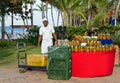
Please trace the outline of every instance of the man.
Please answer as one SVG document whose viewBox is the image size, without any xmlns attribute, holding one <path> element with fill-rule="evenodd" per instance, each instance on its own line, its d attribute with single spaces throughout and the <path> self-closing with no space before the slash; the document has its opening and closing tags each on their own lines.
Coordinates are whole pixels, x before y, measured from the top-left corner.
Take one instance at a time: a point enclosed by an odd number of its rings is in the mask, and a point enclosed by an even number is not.
<svg viewBox="0 0 120 83">
<path fill-rule="evenodd" d="M 56 46 L 58 43 L 57 39 L 54 28 L 48 25 L 48 21 L 45 17 L 43 20 L 43 27 L 40 28 L 39 31 L 38 43 L 38 47 L 40 47 L 40 43 L 42 40 L 41 49 L 41 53 L 43 54 L 47 54 L 48 52 L 48 47 L 53 45 L 53 37 L 55 40 Z"/>
</svg>

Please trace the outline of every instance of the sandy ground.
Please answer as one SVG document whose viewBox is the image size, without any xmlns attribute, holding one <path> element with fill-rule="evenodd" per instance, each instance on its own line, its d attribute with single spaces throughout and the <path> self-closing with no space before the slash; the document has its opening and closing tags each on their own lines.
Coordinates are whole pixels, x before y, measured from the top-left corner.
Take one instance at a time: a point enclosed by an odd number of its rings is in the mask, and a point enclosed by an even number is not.
<svg viewBox="0 0 120 83">
<path fill-rule="evenodd" d="M 112 75 L 103 77 L 87 78 L 83 78 L 73 77 L 69 80 L 64 80 L 66 81 L 60 80 L 54 80 L 48 79 L 46 72 L 40 71 L 28 71 L 25 73 L 20 74 L 18 71 L 18 69 L 10 69 L 12 68 L 8 69 L 4 68 L 0 68 L 0 83 L 120 83 L 120 67 L 115 67 Z"/>
</svg>

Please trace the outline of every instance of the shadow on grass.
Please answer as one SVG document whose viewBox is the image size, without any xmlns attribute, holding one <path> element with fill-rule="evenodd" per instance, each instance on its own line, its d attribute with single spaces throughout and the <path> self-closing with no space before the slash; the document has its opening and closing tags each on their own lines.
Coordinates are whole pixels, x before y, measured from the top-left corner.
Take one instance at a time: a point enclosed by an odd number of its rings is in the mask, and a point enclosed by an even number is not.
<svg viewBox="0 0 120 83">
<path fill-rule="evenodd" d="M 27 52 L 28 56 L 30 54 L 41 54 L 41 49 L 36 46 L 31 46 L 33 47 L 27 47 Z"/>
<path fill-rule="evenodd" d="M 17 67 L 18 56 L 17 58 L 18 54 L 17 56 L 17 48 L 16 47 L 12 47 L 10 48 L 0 48 L 0 65 L 1 67 L 8 66 L 13 67 L 11 66 L 16 66 Z M 26 50 L 27 48 L 27 55 L 32 54 L 40 54 L 40 48 L 39 48 L 36 46 L 27 46 Z"/>
<path fill-rule="evenodd" d="M 4 65 L 2 64 L 8 64 L 13 62 L 13 64 L 16 59 L 17 59 L 16 56 L 15 48 L 0 48 L 0 64 Z"/>
</svg>

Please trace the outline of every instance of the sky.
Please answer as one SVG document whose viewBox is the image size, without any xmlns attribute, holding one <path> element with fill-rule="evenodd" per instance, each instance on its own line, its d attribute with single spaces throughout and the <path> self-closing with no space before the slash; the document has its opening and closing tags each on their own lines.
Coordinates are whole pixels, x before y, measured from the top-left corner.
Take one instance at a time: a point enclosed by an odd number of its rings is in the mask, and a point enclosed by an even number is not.
<svg viewBox="0 0 120 83">
<path fill-rule="evenodd" d="M 33 24 L 39 26 L 43 25 L 42 24 L 42 15 L 40 11 L 33 11 Z M 19 16 L 15 16 L 14 14 L 14 25 L 23 25 L 23 22 L 22 20 Z M 10 26 L 11 24 L 11 16 L 6 15 L 5 20 L 5 24 L 6 26 Z M 53 24 L 51 16 L 51 11 L 52 10 L 48 9 L 48 20 L 50 25 L 54 25 Z M 55 25 L 57 25 L 57 17 L 58 13 L 56 8 L 54 8 L 53 12 L 54 10 L 54 16 L 53 14 L 54 17 Z M 36 0 L 36 2 L 33 6 L 33 10 L 34 9 L 39 7 L 35 6 L 41 4 L 41 0 Z M 59 25 L 63 24 L 62 23 L 61 19 L 60 17 Z M 31 24 L 29 19 L 29 26 Z M 30 5 L 27 6 L 30 7 Z M 0 25 L 1 27 L 1 22 Z M 17 19 L 19 20 L 16 20 Z"/>
</svg>

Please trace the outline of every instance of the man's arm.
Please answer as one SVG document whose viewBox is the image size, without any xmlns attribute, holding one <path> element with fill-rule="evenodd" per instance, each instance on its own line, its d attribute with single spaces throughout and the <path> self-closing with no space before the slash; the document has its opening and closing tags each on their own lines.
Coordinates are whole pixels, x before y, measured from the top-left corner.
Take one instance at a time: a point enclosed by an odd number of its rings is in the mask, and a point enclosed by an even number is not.
<svg viewBox="0 0 120 83">
<path fill-rule="evenodd" d="M 39 35 L 38 38 L 38 47 L 40 47 L 40 43 L 42 40 L 42 35 Z"/>
<path fill-rule="evenodd" d="M 55 40 L 55 44 L 58 45 L 58 41 L 57 38 L 56 33 L 53 33 L 53 37 Z"/>
</svg>

